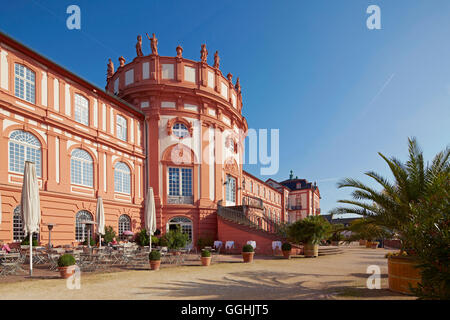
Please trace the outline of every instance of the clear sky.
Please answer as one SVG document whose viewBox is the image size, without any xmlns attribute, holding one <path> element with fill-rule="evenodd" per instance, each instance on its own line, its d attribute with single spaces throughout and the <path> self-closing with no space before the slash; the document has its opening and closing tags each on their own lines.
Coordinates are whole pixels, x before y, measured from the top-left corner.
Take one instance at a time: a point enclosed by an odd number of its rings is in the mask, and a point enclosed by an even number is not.
<svg viewBox="0 0 450 320">
<path fill-rule="evenodd" d="M 207 43 L 210 65 L 215 51 L 219 49 L 222 73 L 240 77 L 243 93 L 244 113 L 251 128 L 280 129 L 280 170 L 272 179 L 285 180 L 291 168 L 298 177 L 317 182 L 322 196 L 321 205 L 324 214 L 336 206 L 336 200 L 348 197 L 349 191 L 335 189 L 337 180 L 344 177 L 364 178 L 363 171 L 373 170 L 387 175 L 387 168 L 377 152 L 405 159 L 407 154 L 407 137 L 416 135 L 427 160 L 450 143 L 450 0 L 400 0 L 392 1 L 370 0 L 250 1 L 185 1 L 156 0 L 146 1 L 70 1 L 16 0 L 2 2 L 0 13 L 0 30 L 102 88 L 105 84 L 107 59 L 112 58 L 117 68 L 121 54 L 130 62 L 135 56 L 136 35 L 142 34 L 144 54 L 149 54 L 150 47 L 144 33 L 156 33 L 159 43 L 158 51 L 162 55 L 176 55 L 176 45 L 182 44 L 184 57 L 198 60 L 201 43 Z M 76 3 L 81 9 L 81 30 L 67 30 L 66 25 L 66 7 Z M 381 8 L 381 30 L 370 30 L 366 28 L 367 7 L 373 3 Z M 245 170 L 265 180 L 270 176 L 260 176 L 259 165 L 246 165 Z"/>
</svg>

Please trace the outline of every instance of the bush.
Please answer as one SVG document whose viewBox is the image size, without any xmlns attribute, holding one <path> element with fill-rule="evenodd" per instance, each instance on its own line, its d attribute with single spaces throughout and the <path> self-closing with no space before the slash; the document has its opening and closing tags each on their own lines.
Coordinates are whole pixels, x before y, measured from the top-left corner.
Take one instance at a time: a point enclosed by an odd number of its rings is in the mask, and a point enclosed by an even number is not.
<svg viewBox="0 0 450 320">
<path fill-rule="evenodd" d="M 94 238 L 92 236 L 90 239 L 90 246 L 95 246 L 96 244 L 96 242 Z M 83 243 L 83 245 L 88 245 L 88 240 L 86 239 Z"/>
<path fill-rule="evenodd" d="M 214 243 L 214 240 L 210 237 L 207 237 L 203 238 L 199 238 L 197 241 L 197 246 L 199 249 L 203 249 L 204 247 L 208 246 L 212 247 Z"/>
<path fill-rule="evenodd" d="M 21 241 L 21 245 L 29 245 L 29 235 L 26 235 L 24 239 Z M 37 239 L 32 239 L 32 246 L 34 247 L 38 246 L 38 242 Z"/>
<path fill-rule="evenodd" d="M 149 254 L 149 260 L 152 261 L 157 261 L 161 260 L 161 256 L 160 252 L 156 250 L 152 250 Z"/>
<path fill-rule="evenodd" d="M 169 248 L 174 250 L 182 248 L 186 246 L 189 239 L 189 238 L 188 234 L 182 232 L 180 226 L 177 226 L 176 230 L 172 230 L 168 231 L 164 237 L 167 241 L 167 245 Z"/>
<path fill-rule="evenodd" d="M 203 249 L 201 253 L 201 256 L 204 257 L 211 257 L 211 252 L 209 250 Z"/>
<path fill-rule="evenodd" d="M 58 267 L 66 267 L 71 266 L 76 264 L 76 261 L 74 257 L 70 254 L 64 254 L 60 256 L 58 260 Z"/>
<path fill-rule="evenodd" d="M 282 251 L 291 251 L 292 247 L 292 245 L 290 243 L 286 242 L 282 244 L 282 248 L 281 246 Z"/>
<path fill-rule="evenodd" d="M 151 236 L 152 242 L 152 246 L 156 246 L 158 245 L 160 240 L 159 238 L 155 236 Z"/>
<path fill-rule="evenodd" d="M 293 242 L 299 244 L 299 243 L 308 244 L 318 244 L 328 236 L 331 229 L 330 223 L 327 220 L 320 216 L 308 216 L 307 218 L 297 221 L 289 226 L 287 232 L 289 239 Z"/>
<path fill-rule="evenodd" d="M 112 226 L 106 226 L 105 229 L 105 236 L 104 234 L 103 239 L 104 243 L 108 244 L 108 243 L 113 241 L 113 238 L 116 238 L 116 234 Z"/>
<path fill-rule="evenodd" d="M 135 240 L 138 245 L 143 246 L 149 246 L 149 244 L 150 238 L 145 229 L 141 229 L 135 236 Z"/>
<path fill-rule="evenodd" d="M 161 237 L 160 239 L 159 237 L 159 245 L 162 247 L 168 247 L 168 242 L 166 238 L 165 237 Z"/>
<path fill-rule="evenodd" d="M 253 247 L 249 244 L 247 244 L 243 246 L 242 252 L 254 252 L 254 251 Z"/>
</svg>

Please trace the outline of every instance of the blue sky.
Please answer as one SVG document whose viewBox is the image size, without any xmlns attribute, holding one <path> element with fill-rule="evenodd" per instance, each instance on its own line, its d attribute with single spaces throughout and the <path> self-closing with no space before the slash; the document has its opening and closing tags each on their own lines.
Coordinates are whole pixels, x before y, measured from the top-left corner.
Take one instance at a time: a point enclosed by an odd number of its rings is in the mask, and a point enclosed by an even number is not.
<svg viewBox="0 0 450 320">
<path fill-rule="evenodd" d="M 324 214 L 337 205 L 335 200 L 349 197 L 349 190 L 336 190 L 336 181 L 344 177 L 364 178 L 363 171 L 373 170 L 389 176 L 385 165 L 377 152 L 405 159 L 407 154 L 407 137 L 416 136 L 424 150 L 425 158 L 430 159 L 450 142 L 450 0 L 423 1 L 415 0 L 383 1 L 379 0 L 241 1 L 68 1 L 16 0 L 3 3 L 0 13 L 0 30 L 104 89 L 107 59 L 111 57 L 117 67 L 121 54 L 130 62 L 135 56 L 136 35 L 142 34 L 144 55 L 151 51 L 144 32 L 155 33 L 160 41 L 158 50 L 161 55 L 175 55 L 176 45 L 181 44 L 186 58 L 198 60 L 201 43 L 207 43 L 210 65 L 216 49 L 220 52 L 222 73 L 240 77 L 243 92 L 244 112 L 250 128 L 280 129 L 280 170 L 272 179 L 285 180 L 291 168 L 298 177 L 317 182 L 322 196 L 321 204 Z M 66 7 L 75 3 L 81 7 L 81 31 L 66 29 Z M 366 26 L 366 7 L 376 3 L 381 9 L 381 30 L 368 30 Z M 261 178 L 258 165 L 246 165 L 244 169 Z"/>
</svg>

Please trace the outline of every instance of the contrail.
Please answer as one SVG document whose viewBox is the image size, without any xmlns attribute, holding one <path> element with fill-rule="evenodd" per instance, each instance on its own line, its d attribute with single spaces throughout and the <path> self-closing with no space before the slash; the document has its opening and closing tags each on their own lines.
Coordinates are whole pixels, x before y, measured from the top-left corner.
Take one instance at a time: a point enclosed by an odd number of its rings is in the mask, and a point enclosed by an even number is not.
<svg viewBox="0 0 450 320">
<path fill-rule="evenodd" d="M 384 84 L 376 95 L 375 95 L 367 106 L 368 107 L 370 107 L 374 102 L 381 94 L 393 78 L 395 75 L 395 73 L 394 72 Z"/>
</svg>

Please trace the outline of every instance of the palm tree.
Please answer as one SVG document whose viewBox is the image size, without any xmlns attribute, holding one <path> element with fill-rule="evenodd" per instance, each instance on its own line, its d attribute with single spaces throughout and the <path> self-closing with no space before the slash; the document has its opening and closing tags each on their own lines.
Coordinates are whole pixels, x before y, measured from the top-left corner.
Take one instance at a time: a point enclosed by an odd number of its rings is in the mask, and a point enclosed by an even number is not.
<svg viewBox="0 0 450 320">
<path fill-rule="evenodd" d="M 355 179 L 347 178 L 337 183 L 339 188 L 351 187 L 355 189 L 352 193 L 353 200 L 339 200 L 338 202 L 351 206 L 344 206 L 333 209 L 331 214 L 339 214 L 350 213 L 362 215 L 367 223 L 374 223 L 396 233 L 402 243 L 402 249 L 408 246 L 406 234 L 408 222 L 413 221 L 414 213 L 412 206 L 434 192 L 436 186 L 442 178 L 449 179 L 450 175 L 449 157 L 450 151 L 449 147 L 437 154 L 430 165 L 424 163 L 423 153 L 419 147 L 415 138 L 408 138 L 409 158 L 405 164 L 394 157 L 388 158 L 381 153 L 379 154 L 389 166 L 394 178 L 393 182 L 370 170 L 364 174 L 375 180 L 382 187 L 380 191 L 370 187 Z"/>
</svg>

